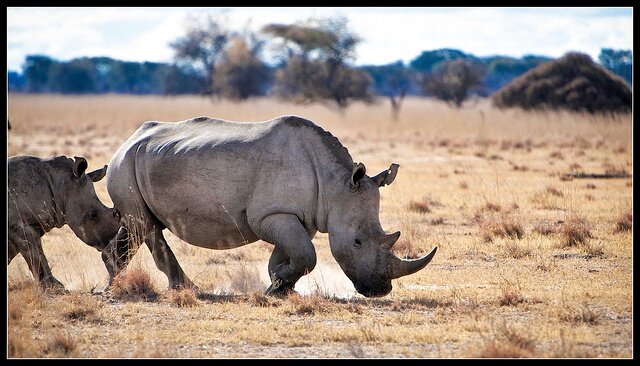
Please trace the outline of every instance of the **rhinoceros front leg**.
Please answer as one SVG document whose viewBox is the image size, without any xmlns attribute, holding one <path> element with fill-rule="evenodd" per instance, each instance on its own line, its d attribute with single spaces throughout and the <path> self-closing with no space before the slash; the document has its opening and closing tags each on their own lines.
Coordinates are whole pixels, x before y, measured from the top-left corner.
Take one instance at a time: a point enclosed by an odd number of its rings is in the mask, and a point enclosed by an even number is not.
<svg viewBox="0 0 640 366">
<path fill-rule="evenodd" d="M 265 293 L 271 295 L 280 295 L 292 291 L 299 278 L 313 270 L 316 264 L 316 253 L 310 238 L 310 234 L 306 232 L 303 226 L 295 215 L 285 214 L 276 214 L 265 217 L 256 228 L 252 228 L 261 239 L 276 245 L 269 261 L 269 272 L 272 283 Z"/>
<path fill-rule="evenodd" d="M 173 289 L 182 288 L 197 288 L 183 271 L 176 258 L 162 234 L 162 228 L 155 226 L 150 230 L 148 230 L 145 236 L 145 241 L 152 254 L 157 267 L 160 270 L 168 277 L 169 283 L 169 288 Z"/>
<path fill-rule="evenodd" d="M 31 227 L 24 227 L 20 232 L 10 231 L 8 237 L 11 246 L 13 245 L 24 258 L 34 278 L 43 286 L 63 290 L 65 286 L 53 276 L 41 244 L 41 237 L 39 232 Z"/>
</svg>

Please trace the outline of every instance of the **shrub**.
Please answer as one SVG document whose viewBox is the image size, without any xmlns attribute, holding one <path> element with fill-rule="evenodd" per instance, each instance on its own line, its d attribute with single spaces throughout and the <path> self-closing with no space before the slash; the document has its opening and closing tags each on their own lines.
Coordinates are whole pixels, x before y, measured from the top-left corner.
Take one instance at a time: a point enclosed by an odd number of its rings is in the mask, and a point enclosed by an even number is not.
<svg viewBox="0 0 640 366">
<path fill-rule="evenodd" d="M 624 80 L 593 62 L 591 58 L 585 54 L 570 52 L 559 59 L 542 64 L 513 80 L 495 93 L 492 98 L 493 104 L 500 108 L 511 107 L 519 107 L 525 110 L 539 109 L 563 109 L 579 112 L 600 113 L 612 113 L 616 112 L 627 113 L 631 111 L 631 90 Z"/>
<path fill-rule="evenodd" d="M 115 277 L 110 287 L 113 297 L 120 300 L 137 301 L 153 301 L 157 298 L 158 294 L 151 281 L 149 274 L 143 269 L 139 267 L 134 267 L 122 272 Z"/>
</svg>

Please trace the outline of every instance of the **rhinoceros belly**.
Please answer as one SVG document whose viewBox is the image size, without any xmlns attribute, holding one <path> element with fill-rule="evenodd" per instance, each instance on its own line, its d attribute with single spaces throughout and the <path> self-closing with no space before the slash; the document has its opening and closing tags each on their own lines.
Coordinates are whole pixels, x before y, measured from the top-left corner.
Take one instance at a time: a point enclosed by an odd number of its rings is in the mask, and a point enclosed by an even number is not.
<svg viewBox="0 0 640 366">
<path fill-rule="evenodd" d="M 213 205 L 205 210 L 197 205 L 190 205 L 177 204 L 172 211 L 156 215 L 169 230 L 181 239 L 190 244 L 211 249 L 226 249 L 235 248 L 256 241 L 257 237 L 250 228 L 244 215 L 236 212 L 229 212 L 227 208 L 220 205 Z"/>
<path fill-rule="evenodd" d="M 249 189 L 243 182 L 252 181 L 238 172 L 224 166 L 202 168 L 201 164 L 193 163 L 194 159 L 182 159 L 175 161 L 164 159 L 161 164 L 154 164 L 151 169 L 147 169 L 145 174 L 140 175 L 141 190 L 146 204 L 155 216 L 174 234 L 189 244 L 214 249 L 227 249 L 242 246 L 258 239 L 249 226 L 246 215 L 246 202 Z"/>
</svg>

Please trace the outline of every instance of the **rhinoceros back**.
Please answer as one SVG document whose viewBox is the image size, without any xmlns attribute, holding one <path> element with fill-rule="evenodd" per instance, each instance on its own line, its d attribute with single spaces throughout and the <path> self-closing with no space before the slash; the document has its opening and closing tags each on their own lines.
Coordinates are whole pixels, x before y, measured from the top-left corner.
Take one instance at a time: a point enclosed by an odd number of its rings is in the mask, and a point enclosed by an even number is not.
<svg viewBox="0 0 640 366">
<path fill-rule="evenodd" d="M 190 244 L 216 249 L 232 248 L 252 242 L 258 239 L 250 228 L 248 216 L 259 211 L 283 211 L 302 216 L 307 206 L 312 211 L 314 188 L 316 184 L 313 169 L 306 164 L 305 141 L 298 141 L 297 132 L 282 118 L 264 122 L 247 123 L 216 120 L 203 117 L 175 123 L 145 122 L 116 152 L 109 165 L 107 187 L 115 206 L 123 213 L 135 216 L 141 213 L 151 213 L 153 217 L 179 237 Z"/>
</svg>

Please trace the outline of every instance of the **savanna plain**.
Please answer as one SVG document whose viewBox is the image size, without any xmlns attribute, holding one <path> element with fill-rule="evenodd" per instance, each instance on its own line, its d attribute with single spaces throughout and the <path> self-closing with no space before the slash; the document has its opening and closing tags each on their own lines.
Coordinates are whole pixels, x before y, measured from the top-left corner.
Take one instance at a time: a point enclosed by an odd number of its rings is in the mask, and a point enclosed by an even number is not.
<svg viewBox="0 0 640 366">
<path fill-rule="evenodd" d="M 397 119 L 393 119 L 387 100 L 371 105 L 354 103 L 341 113 L 321 105 L 295 105 L 264 97 L 239 103 L 200 97 L 121 96 L 66 96 L 9 94 L 7 156 L 26 154 L 44 157 L 55 155 L 85 156 L 92 171 L 105 165 L 119 146 L 144 120 L 176 121 L 202 116 L 241 121 L 259 121 L 290 113 L 305 117 L 331 132 L 372 175 L 388 168 L 393 161 L 401 165 L 394 183 L 381 189 L 380 220 L 386 232 L 403 232 L 393 251 L 400 257 L 416 257 L 439 247 L 433 261 L 418 273 L 395 280 L 389 296 L 368 299 L 358 294 L 331 255 L 327 234 L 318 233 L 313 241 L 319 258 L 316 268 L 296 284 L 297 293 L 282 298 L 263 296 L 269 282 L 266 265 L 273 246 L 260 241 L 236 249 L 216 251 L 189 245 L 165 230 L 165 235 L 180 264 L 199 289 L 168 290 L 167 277 L 157 269 L 146 246 L 142 246 L 122 275 L 107 289 L 108 276 L 99 252 L 83 243 L 66 225 L 43 236 L 43 247 L 53 273 L 66 286 L 66 291 L 42 290 L 36 285 L 21 255 L 7 266 L 7 348 L 9 357 L 142 358 L 438 358 L 515 357 L 548 358 L 632 358 L 632 115 L 595 116 L 563 112 L 531 112 L 495 109 L 487 100 L 473 101 L 459 110 L 429 99 L 407 98 Z M 104 180 L 95 183 L 97 194 L 105 205 L 111 205 Z M 598 174 L 618 178 L 600 179 L 566 173 Z"/>
</svg>

